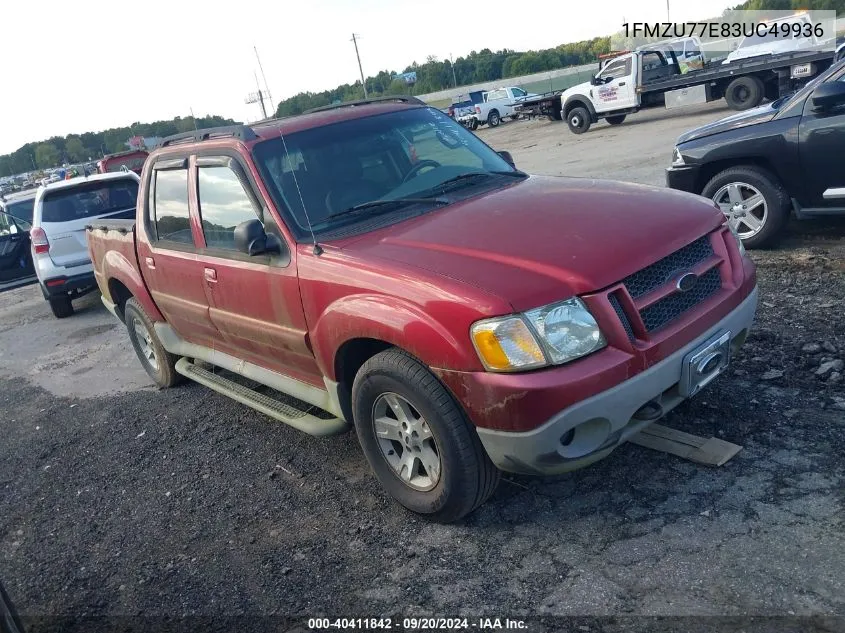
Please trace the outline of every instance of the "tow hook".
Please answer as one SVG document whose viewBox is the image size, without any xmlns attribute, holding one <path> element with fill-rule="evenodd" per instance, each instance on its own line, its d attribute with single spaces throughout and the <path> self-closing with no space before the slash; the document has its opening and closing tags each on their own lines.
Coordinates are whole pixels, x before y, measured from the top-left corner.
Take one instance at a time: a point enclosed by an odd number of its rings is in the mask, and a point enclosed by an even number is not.
<svg viewBox="0 0 845 633">
<path fill-rule="evenodd" d="M 641 421 L 653 421 L 661 418 L 664 414 L 663 408 L 659 402 L 655 400 L 652 400 L 644 405 L 633 414 L 632 418 Z"/>
</svg>

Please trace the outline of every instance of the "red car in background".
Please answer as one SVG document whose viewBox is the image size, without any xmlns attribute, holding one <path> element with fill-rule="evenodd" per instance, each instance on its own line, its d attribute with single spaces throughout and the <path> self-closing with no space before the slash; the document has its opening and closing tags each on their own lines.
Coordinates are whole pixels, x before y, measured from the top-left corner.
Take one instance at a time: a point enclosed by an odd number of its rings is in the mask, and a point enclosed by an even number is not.
<svg viewBox="0 0 845 633">
<path fill-rule="evenodd" d="M 97 166 L 98 173 L 105 173 L 121 171 L 124 167 L 140 175 L 145 161 L 149 154 L 146 150 L 131 150 L 130 151 L 113 154 L 105 156 L 102 160 L 98 161 Z"/>
</svg>

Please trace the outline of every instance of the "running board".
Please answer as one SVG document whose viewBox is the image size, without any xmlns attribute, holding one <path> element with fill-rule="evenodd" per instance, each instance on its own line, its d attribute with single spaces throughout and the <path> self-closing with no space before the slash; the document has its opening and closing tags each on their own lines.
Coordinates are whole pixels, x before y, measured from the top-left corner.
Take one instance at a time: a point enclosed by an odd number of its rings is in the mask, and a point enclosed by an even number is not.
<svg viewBox="0 0 845 633">
<path fill-rule="evenodd" d="M 175 365 L 176 372 L 184 376 L 266 415 L 313 436 L 326 436 L 340 433 L 348 429 L 347 423 L 339 418 L 321 419 L 289 404 L 277 400 L 205 369 L 191 362 L 186 358 L 181 358 Z"/>
</svg>

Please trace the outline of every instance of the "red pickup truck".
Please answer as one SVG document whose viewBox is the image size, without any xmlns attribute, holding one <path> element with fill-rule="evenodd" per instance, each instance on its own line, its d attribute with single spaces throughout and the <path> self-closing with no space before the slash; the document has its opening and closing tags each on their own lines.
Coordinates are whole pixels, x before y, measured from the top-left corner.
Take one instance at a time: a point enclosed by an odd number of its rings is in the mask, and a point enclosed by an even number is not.
<svg viewBox="0 0 845 633">
<path fill-rule="evenodd" d="M 123 323 L 145 369 L 159 387 L 171 387 L 185 376 L 307 433 L 326 436 L 354 426 L 370 466 L 386 490 L 404 507 L 441 521 L 457 520 L 491 496 L 502 471 L 539 474 L 562 473 L 595 462 L 707 384 L 723 370 L 750 330 L 757 305 L 755 270 L 718 207 L 704 198 L 673 191 L 607 181 L 529 176 L 515 168 L 508 152 L 497 153 L 441 112 L 409 97 L 334 105 L 299 116 L 252 125 L 201 130 L 166 139 L 144 164 L 136 219 L 90 225 L 89 248 L 104 303 Z"/>
</svg>

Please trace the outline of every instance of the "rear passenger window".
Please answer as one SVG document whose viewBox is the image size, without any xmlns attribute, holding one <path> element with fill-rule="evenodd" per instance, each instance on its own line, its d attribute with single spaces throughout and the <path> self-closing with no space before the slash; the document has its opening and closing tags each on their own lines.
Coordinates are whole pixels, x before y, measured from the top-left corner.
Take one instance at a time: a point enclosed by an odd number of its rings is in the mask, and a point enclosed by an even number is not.
<svg viewBox="0 0 845 633">
<path fill-rule="evenodd" d="M 234 231 L 236 226 L 248 220 L 259 219 L 249 198 L 237 176 L 228 166 L 201 166 L 198 172 L 198 185 L 200 212 L 206 243 L 209 248 L 236 250 L 234 240 Z"/>
<path fill-rule="evenodd" d="M 153 203 L 155 227 L 158 239 L 174 242 L 194 245 L 190 225 L 187 176 L 187 169 L 175 169 L 173 170 L 158 170 L 154 172 L 155 178 L 154 199 Z"/>
</svg>

